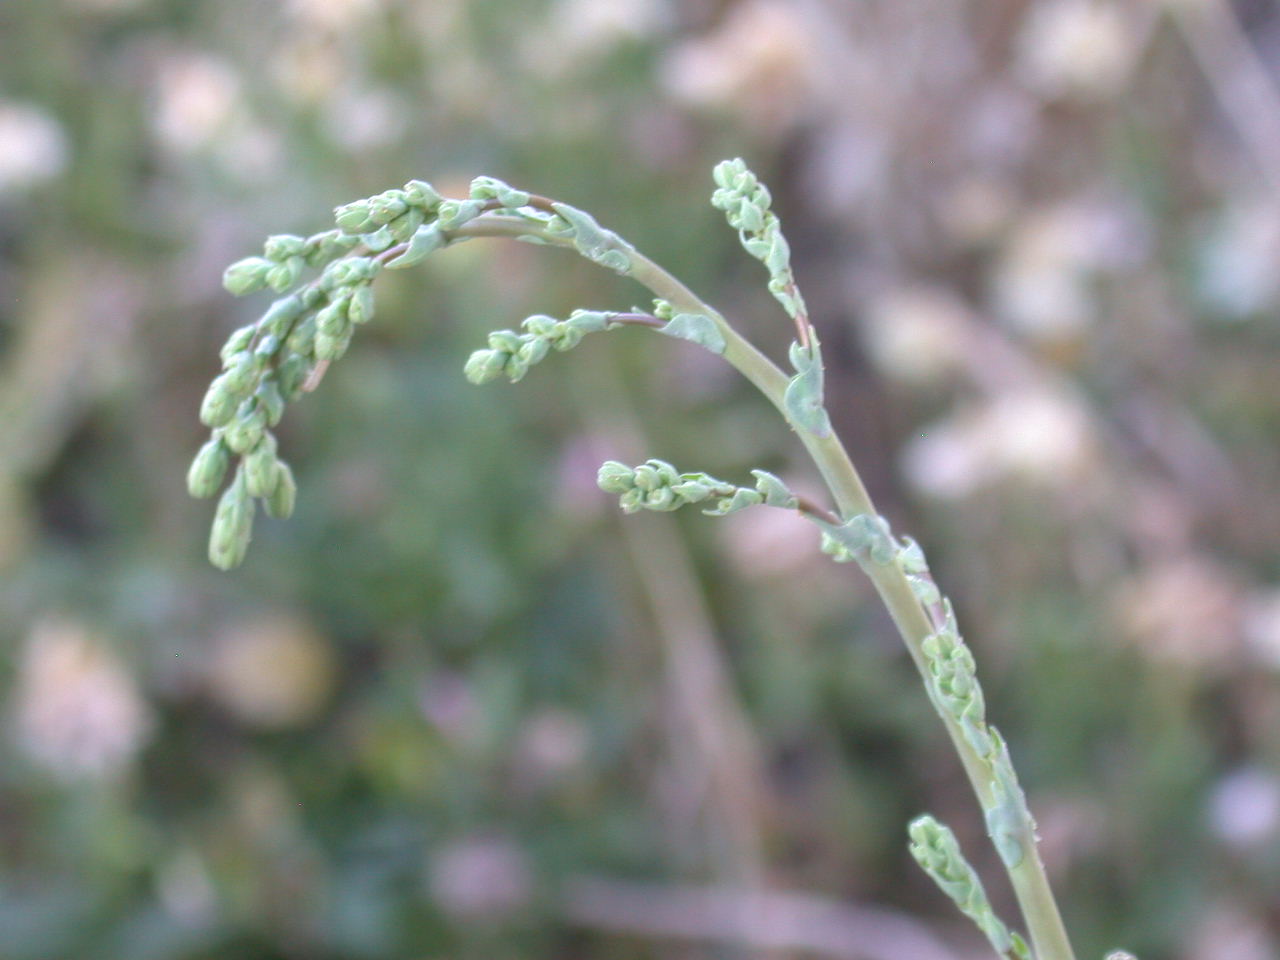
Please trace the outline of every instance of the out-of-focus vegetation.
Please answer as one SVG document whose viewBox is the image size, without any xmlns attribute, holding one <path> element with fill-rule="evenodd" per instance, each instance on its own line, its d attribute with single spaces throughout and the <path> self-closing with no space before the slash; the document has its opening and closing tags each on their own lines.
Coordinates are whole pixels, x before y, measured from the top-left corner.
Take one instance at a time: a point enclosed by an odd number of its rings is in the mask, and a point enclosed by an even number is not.
<svg viewBox="0 0 1280 960">
<path fill-rule="evenodd" d="M 711 163 L 741 153 L 771 182 L 828 355 L 828 393 L 838 426 L 896 528 L 918 535 L 959 610 L 1040 821 L 1044 852 L 1083 958 L 1123 943 L 1146 960 L 1264 960 L 1280 950 L 1280 377 L 1280 14 L 1270 3 L 968 0 L 494 0 L 289 0 L 6 0 L 0 7 L 0 709 L 0 957 L 4 960 L 711 956 L 978 957 L 987 954 L 907 858 L 904 823 L 926 807 L 946 817 L 975 854 L 982 827 L 939 727 L 881 611 L 855 572 L 825 563 L 807 526 L 785 515 L 620 518 L 593 485 L 597 462 L 655 455 L 730 476 L 758 464 L 813 489 L 791 439 L 748 388 L 695 348 L 623 331 L 535 371 L 517 388 L 470 388 L 460 366 L 485 332 L 531 313 L 631 305 L 638 290 L 566 256 L 517 245 L 467 245 L 382 283 L 380 316 L 281 433 L 302 492 L 293 521 L 263 524 L 246 566 L 225 576 L 204 561 L 208 504 L 188 500 L 182 477 L 203 432 L 194 414 L 226 333 L 262 306 L 223 293 L 220 272 L 272 231 L 323 229 L 331 206 L 420 175 L 456 192 L 482 171 L 589 209 L 779 348 L 791 333 L 707 199 Z M 1001 908 L 1010 901 L 989 861 L 980 865 Z"/>
</svg>

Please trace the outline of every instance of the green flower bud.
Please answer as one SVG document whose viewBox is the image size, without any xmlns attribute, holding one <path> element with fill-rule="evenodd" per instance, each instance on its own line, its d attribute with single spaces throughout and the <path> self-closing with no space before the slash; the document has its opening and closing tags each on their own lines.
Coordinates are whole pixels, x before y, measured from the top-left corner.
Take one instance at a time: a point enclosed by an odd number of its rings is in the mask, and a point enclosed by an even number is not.
<svg viewBox="0 0 1280 960">
<path fill-rule="evenodd" d="M 304 299 L 297 293 L 274 301 L 260 319 L 259 324 L 264 330 L 279 337 L 285 336 L 293 323 L 306 309 Z"/>
<path fill-rule="evenodd" d="M 187 475 L 187 487 L 191 496 L 202 499 L 211 497 L 221 485 L 230 462 L 230 452 L 218 437 L 214 437 L 203 445 L 193 460 Z"/>
<path fill-rule="evenodd" d="M 227 385 L 224 374 L 214 379 L 203 398 L 199 415 L 200 421 L 208 427 L 215 428 L 225 425 L 233 418 L 239 400 Z"/>
<path fill-rule="evenodd" d="M 390 227 L 385 225 L 372 232 L 361 235 L 361 241 L 366 247 L 375 252 L 380 252 L 395 244 L 396 238 Z"/>
<path fill-rule="evenodd" d="M 414 179 L 404 184 L 403 195 L 406 203 L 414 207 L 422 209 L 426 214 L 433 214 L 443 198 L 430 184 L 424 181 Z"/>
<path fill-rule="evenodd" d="M 315 344 L 315 355 L 318 360 L 325 361 L 333 361 L 341 358 L 349 347 L 351 336 L 351 330 L 349 326 L 345 331 L 337 335 L 331 335 L 321 331 L 317 333 Z"/>
<path fill-rule="evenodd" d="M 319 311 L 316 315 L 316 325 L 318 332 L 329 337 L 337 337 L 343 334 L 349 327 L 349 321 L 347 315 L 349 297 L 341 296 Z"/>
<path fill-rule="evenodd" d="M 484 200 L 470 199 L 466 200 L 447 200 L 441 203 L 437 212 L 437 221 L 442 229 L 448 230 L 457 228 L 474 219 L 482 213 L 486 204 Z"/>
<path fill-rule="evenodd" d="M 528 366 L 534 365 L 545 358 L 550 349 L 550 343 L 547 339 L 540 337 L 531 337 L 522 343 L 516 355 L 520 362 Z"/>
<path fill-rule="evenodd" d="M 524 320 L 521 325 L 526 332 L 538 337 L 549 338 L 554 334 L 560 322 L 552 317 L 544 315 L 531 315 Z"/>
<path fill-rule="evenodd" d="M 244 399 L 252 390 L 259 370 L 259 363 L 251 353 L 241 353 L 234 356 L 226 371 L 216 379 L 223 381 L 227 390 L 235 397 L 237 402 Z"/>
<path fill-rule="evenodd" d="M 367 257 L 348 257 L 329 264 L 324 273 L 324 281 L 332 287 L 342 287 L 373 280 L 382 266 L 374 259 Z"/>
<path fill-rule="evenodd" d="M 266 286 L 268 273 L 273 267 L 271 261 L 258 257 L 247 257 L 230 265 L 224 272 L 223 279 L 224 288 L 234 295 L 239 296 L 259 290 Z"/>
<path fill-rule="evenodd" d="M 225 426 L 223 433 L 223 442 L 235 453 L 244 455 L 257 446 L 264 434 L 266 422 L 266 414 L 251 400 L 240 406 L 235 419 Z"/>
<path fill-rule="evenodd" d="M 610 316 L 609 312 L 575 309 L 564 323 L 569 327 L 582 334 L 607 331 Z"/>
<path fill-rule="evenodd" d="M 358 243 L 358 237 L 345 234 L 340 230 L 335 229 L 313 235 L 306 240 L 303 255 L 308 266 L 319 267 L 337 255 L 346 251 Z"/>
<path fill-rule="evenodd" d="M 425 221 L 425 214 L 419 208 L 411 208 L 388 224 L 387 228 L 396 242 L 403 242 L 408 240 Z"/>
<path fill-rule="evenodd" d="M 286 401 L 296 398 L 302 386 L 310 375 L 312 368 L 312 364 L 310 359 L 311 348 L 306 353 L 296 352 L 287 357 L 277 368 L 276 375 L 281 395 Z M 313 327 L 311 335 L 314 342 L 315 332 Z"/>
<path fill-rule="evenodd" d="M 239 565 L 245 557 L 251 537 L 254 512 L 254 502 L 247 492 L 242 471 L 237 471 L 236 480 L 222 495 L 216 511 L 209 542 L 209 558 L 212 564 L 222 570 L 229 570 Z"/>
<path fill-rule="evenodd" d="M 265 501 L 265 508 L 268 515 L 278 519 L 286 519 L 292 514 L 295 505 L 297 488 L 293 473 L 287 464 L 279 459 L 276 463 L 276 478 L 270 495 Z"/>
<path fill-rule="evenodd" d="M 471 354 L 464 367 L 464 375 L 469 382 L 479 385 L 492 381 L 502 374 L 505 367 L 508 355 L 501 351 L 482 349 L 475 351 Z"/>
<path fill-rule="evenodd" d="M 371 201 L 366 199 L 352 202 L 335 208 L 335 223 L 345 234 L 359 234 L 364 232 L 372 223 L 370 215 L 371 207 Z"/>
<path fill-rule="evenodd" d="M 403 190 L 388 190 L 369 199 L 369 218 L 374 224 L 383 225 L 388 224 L 408 210 L 408 205 L 405 201 Z"/>
<path fill-rule="evenodd" d="M 517 190 L 504 182 L 493 177 L 481 176 L 473 180 L 470 187 L 470 195 L 472 199 L 483 200 L 498 200 L 503 207 L 516 208 L 527 205 L 531 198 L 530 194 L 524 191 Z"/>
<path fill-rule="evenodd" d="M 516 354 L 523 342 L 520 335 L 510 330 L 492 331 L 487 338 L 488 345 L 491 349 L 510 354 Z"/>
<path fill-rule="evenodd" d="M 600 489 L 607 493 L 622 495 L 634 487 L 635 471 L 623 463 L 616 461 L 607 461 L 599 468 L 597 482 Z"/>
<path fill-rule="evenodd" d="M 244 457 L 243 464 L 246 488 L 250 496 L 262 498 L 268 497 L 273 491 L 277 476 L 277 442 L 270 432 L 264 432 L 258 444 Z"/>
<path fill-rule="evenodd" d="M 645 504 L 645 493 L 639 489 L 633 488 L 622 494 L 619 501 L 620 506 L 624 513 L 631 514 L 643 509 Z"/>
<path fill-rule="evenodd" d="M 277 293 L 283 293 L 298 282 L 302 277 L 302 271 L 307 267 L 307 261 L 299 257 L 291 257 L 283 263 L 276 264 L 267 275 L 267 285 Z"/>
<path fill-rule="evenodd" d="M 660 461 L 652 460 L 635 468 L 634 483 L 636 488 L 647 493 L 656 489 L 662 484 L 662 480 L 655 466 Z"/>
<path fill-rule="evenodd" d="M 523 379 L 528 372 L 530 366 L 530 362 L 516 354 L 507 357 L 504 370 L 510 382 L 515 383 Z"/>
<path fill-rule="evenodd" d="M 244 352 L 249 346 L 257 330 L 256 325 L 250 324 L 242 327 L 233 332 L 220 351 L 220 358 L 225 366 L 230 365 L 237 354 Z"/>
<path fill-rule="evenodd" d="M 308 242 L 301 237 L 293 235 L 283 234 L 268 237 L 264 245 L 264 255 L 266 259 L 276 263 L 282 263 L 292 257 L 304 256 Z"/>
<path fill-rule="evenodd" d="M 259 407 L 263 412 L 268 426 L 273 427 L 279 423 L 283 415 L 285 402 L 274 376 L 265 376 L 261 382 L 255 394 Z"/>
<path fill-rule="evenodd" d="M 706 500 L 712 493 L 715 488 L 702 480 L 709 479 L 704 476 L 699 479 L 692 479 L 673 485 L 670 489 L 683 500 L 692 503 L 699 503 Z"/>
<path fill-rule="evenodd" d="M 314 342 L 317 330 L 317 315 L 307 317 L 298 323 L 290 333 L 286 341 L 286 347 L 295 354 L 305 357 L 314 354 Z"/>
<path fill-rule="evenodd" d="M 375 308 L 375 300 L 372 287 L 366 284 L 355 289 L 347 308 L 347 315 L 354 324 L 364 324 L 373 319 Z"/>
<path fill-rule="evenodd" d="M 265 361 L 271 358 L 278 350 L 280 346 L 280 340 L 275 334 L 267 333 L 261 339 L 253 352 L 254 357 L 261 361 Z"/>
</svg>

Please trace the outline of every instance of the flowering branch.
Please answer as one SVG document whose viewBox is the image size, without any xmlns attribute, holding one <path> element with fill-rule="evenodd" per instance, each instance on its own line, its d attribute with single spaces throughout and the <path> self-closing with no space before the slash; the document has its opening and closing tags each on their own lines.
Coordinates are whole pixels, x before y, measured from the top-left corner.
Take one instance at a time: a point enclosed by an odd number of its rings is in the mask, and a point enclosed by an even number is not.
<svg viewBox="0 0 1280 960">
<path fill-rule="evenodd" d="M 466 199 L 446 199 L 421 180 L 335 209 L 336 228 L 307 238 L 285 235 L 269 238 L 262 253 L 229 266 L 223 282 L 236 295 L 268 288 L 282 295 L 259 320 L 233 333 L 222 351 L 223 371 L 212 383 L 201 407 L 201 419 L 213 432 L 193 463 L 187 480 L 193 496 L 211 497 L 222 487 L 234 456 L 240 458 L 215 514 L 209 550 L 212 563 L 227 570 L 245 559 L 258 500 L 271 516 L 288 516 L 297 492 L 271 432 L 287 403 L 316 386 L 327 367 L 345 353 L 356 329 L 374 317 L 373 282 L 382 270 L 410 267 L 437 250 L 478 237 L 505 237 L 565 248 L 644 285 L 656 298 L 652 312 L 577 310 L 564 320 L 535 314 L 514 330 L 498 330 L 466 361 L 464 373 L 475 384 L 505 377 L 515 383 L 552 353 L 569 351 L 587 335 L 632 325 L 695 343 L 730 362 L 773 403 L 810 453 L 836 503 L 833 510 L 795 495 L 775 475 L 755 469 L 753 486 L 740 486 L 654 460 L 633 468 L 610 460 L 600 470 L 599 485 L 619 497 L 624 511 L 673 510 L 691 503 L 718 517 L 758 504 L 795 510 L 820 528 L 822 550 L 838 562 L 858 562 L 888 607 L 964 768 L 985 816 L 987 831 L 1011 879 L 1031 944 L 997 918 L 949 828 L 926 816 L 911 825 L 911 853 L 1008 960 L 1075 960 L 1037 850 L 1035 827 L 1004 740 L 988 721 L 972 654 L 960 635 L 950 603 L 940 594 L 917 543 L 895 537 L 877 510 L 832 426 L 824 403 L 821 347 L 791 270 L 790 252 L 767 190 L 740 159 L 717 165 L 713 203 L 739 233 L 744 248 L 769 270 L 768 289 L 796 326 L 788 373 L 765 356 L 713 308 L 666 271 L 580 209 L 511 187 L 491 177 L 476 178 Z M 307 269 L 321 271 L 303 284 Z"/>
</svg>

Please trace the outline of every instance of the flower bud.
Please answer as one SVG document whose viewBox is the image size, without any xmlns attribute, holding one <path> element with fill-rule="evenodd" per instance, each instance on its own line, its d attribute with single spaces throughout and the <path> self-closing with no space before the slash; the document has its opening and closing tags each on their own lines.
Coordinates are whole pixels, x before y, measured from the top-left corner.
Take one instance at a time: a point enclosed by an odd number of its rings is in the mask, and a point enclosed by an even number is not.
<svg viewBox="0 0 1280 960">
<path fill-rule="evenodd" d="M 353 293 L 347 308 L 347 315 L 354 324 L 364 324 L 373 319 L 375 308 L 375 300 L 372 287 L 366 284 L 359 287 Z"/>
<path fill-rule="evenodd" d="M 527 373 L 530 365 L 528 361 L 516 354 L 507 357 L 504 367 L 504 371 L 511 382 L 516 383 L 523 379 Z"/>
<path fill-rule="evenodd" d="M 305 255 L 307 241 L 300 237 L 293 235 L 283 234 L 268 237 L 264 245 L 264 255 L 266 259 L 277 263 L 281 263 L 292 257 Z"/>
<path fill-rule="evenodd" d="M 370 251 L 379 252 L 387 249 L 395 243 L 396 237 L 389 226 L 384 225 L 373 232 L 361 235 L 361 241 Z"/>
<path fill-rule="evenodd" d="M 484 200 L 468 199 L 470 200 L 447 200 L 440 204 L 437 214 L 437 221 L 443 230 L 455 229 L 474 219 L 482 213 L 486 204 Z"/>
<path fill-rule="evenodd" d="M 273 491 L 277 476 L 276 466 L 278 462 L 276 453 L 277 445 L 275 438 L 268 432 L 264 432 L 258 444 L 244 457 L 243 464 L 246 488 L 250 496 L 262 498 L 269 497 Z"/>
<path fill-rule="evenodd" d="M 464 375 L 469 382 L 479 385 L 489 382 L 497 378 L 504 370 L 508 355 L 500 351 L 481 349 L 473 352 L 468 359 L 464 367 Z"/>
<path fill-rule="evenodd" d="M 427 182 L 415 179 L 408 182 L 404 185 L 403 194 L 405 201 L 410 205 L 421 209 L 428 214 L 433 213 L 443 199 L 441 195 Z"/>
<path fill-rule="evenodd" d="M 335 208 L 335 224 L 346 234 L 358 234 L 364 232 L 372 223 L 370 216 L 370 209 L 371 205 L 369 200 L 358 200 Z"/>
<path fill-rule="evenodd" d="M 510 354 L 516 353 L 520 348 L 522 341 L 520 335 L 510 330 L 491 331 L 487 338 L 488 345 L 491 349 Z"/>
<path fill-rule="evenodd" d="M 313 267 L 319 267 L 334 257 L 358 243 L 358 239 L 335 229 L 315 234 L 306 239 L 304 249 L 302 254 L 307 265 Z"/>
<path fill-rule="evenodd" d="M 662 482 L 657 471 L 650 461 L 635 468 L 634 477 L 634 486 L 638 489 L 647 493 L 651 492 L 659 488 Z"/>
<path fill-rule="evenodd" d="M 247 492 L 242 472 L 237 472 L 236 480 L 223 494 L 218 505 L 212 527 L 209 544 L 209 558 L 212 564 L 222 570 L 229 570 L 239 565 L 245 557 L 251 537 L 254 511 L 254 502 Z"/>
<path fill-rule="evenodd" d="M 268 332 L 280 337 L 285 335 L 292 324 L 306 309 L 303 298 L 296 294 L 275 300 L 259 320 L 260 326 Z"/>
<path fill-rule="evenodd" d="M 263 412 L 268 426 L 272 427 L 278 424 L 282 418 L 284 410 L 285 402 L 274 376 L 265 376 L 255 394 L 258 402 L 258 406 Z"/>
<path fill-rule="evenodd" d="M 351 336 L 351 329 L 349 325 L 344 331 L 336 335 L 331 335 L 321 331 L 317 333 L 315 344 L 315 355 L 318 361 L 333 361 L 341 358 L 349 347 Z"/>
<path fill-rule="evenodd" d="M 213 380 L 203 398 L 199 415 L 200 420 L 205 426 L 216 428 L 227 424 L 233 418 L 239 399 L 235 397 L 225 381 L 224 376 L 219 376 Z"/>
<path fill-rule="evenodd" d="M 228 266 L 223 275 L 223 287 L 234 295 L 239 296 L 262 289 L 267 283 L 267 275 L 274 265 L 269 261 L 259 257 L 247 257 Z"/>
<path fill-rule="evenodd" d="M 242 327 L 233 332 L 221 349 L 220 356 L 224 366 L 231 364 L 236 355 L 246 350 L 252 341 L 257 329 L 256 325 L 251 324 Z"/>
<path fill-rule="evenodd" d="M 635 471 L 623 463 L 611 460 L 604 463 L 599 469 L 597 479 L 598 486 L 606 493 L 617 494 L 623 494 L 632 489 L 634 485 Z"/>
<path fill-rule="evenodd" d="M 330 337 L 340 336 L 349 326 L 347 314 L 348 299 L 345 295 L 332 302 L 317 313 L 315 318 L 318 332 Z"/>
<path fill-rule="evenodd" d="M 669 487 L 664 486 L 650 492 L 644 499 L 644 506 L 649 509 L 659 511 L 669 511 L 677 509 L 681 504 L 673 490 Z"/>
<path fill-rule="evenodd" d="M 527 366 L 535 365 L 545 358 L 550 349 L 550 343 L 547 339 L 540 337 L 530 337 L 523 342 L 516 354 L 519 361 Z"/>
<path fill-rule="evenodd" d="M 549 337 L 553 335 L 559 323 L 555 318 L 544 315 L 531 315 L 524 320 L 521 325 L 527 333 L 540 337 Z"/>
<path fill-rule="evenodd" d="M 203 445 L 193 460 L 187 475 L 187 487 L 191 496 L 202 499 L 211 497 L 221 485 L 230 461 L 230 453 L 219 437 L 214 437 Z"/>
<path fill-rule="evenodd" d="M 609 313 L 602 311 L 594 311 L 575 309 L 564 323 L 569 327 L 583 334 L 595 332 L 601 332 L 608 329 Z"/>
<path fill-rule="evenodd" d="M 251 401 L 242 405 L 235 418 L 223 430 L 223 441 L 234 452 L 243 456 L 255 447 L 262 438 L 265 428 L 266 415 Z"/>
<path fill-rule="evenodd" d="M 221 380 L 229 393 L 234 397 L 236 402 L 244 399 L 252 391 L 259 369 L 259 363 L 251 353 L 241 353 L 233 357 L 231 365 L 214 381 Z"/>
<path fill-rule="evenodd" d="M 531 198 L 530 194 L 516 189 L 496 178 L 487 176 L 480 176 L 473 180 L 470 187 L 470 195 L 472 199 L 487 200 L 496 199 L 504 207 L 515 208 L 527 205 Z"/>
<path fill-rule="evenodd" d="M 280 346 L 279 338 L 275 334 L 269 333 L 262 337 L 253 352 L 253 356 L 260 361 L 265 361 L 271 358 L 278 350 Z"/>
<path fill-rule="evenodd" d="M 388 190 L 369 199 L 369 217 L 372 222 L 379 225 L 386 225 L 407 211 L 409 206 L 405 201 L 403 192 L 399 190 Z"/>
<path fill-rule="evenodd" d="M 301 256 L 294 256 L 272 267 L 266 274 L 267 285 L 276 292 L 283 292 L 296 284 L 300 278 L 305 262 Z"/>
<path fill-rule="evenodd" d="M 332 287 L 338 287 L 349 286 L 357 283 L 371 281 L 379 272 L 381 265 L 370 257 L 348 257 L 341 260 L 335 261 L 328 266 L 324 273 L 324 279 Z"/>
<path fill-rule="evenodd" d="M 403 242 L 408 240 L 425 221 L 425 214 L 420 209 L 410 208 L 403 214 L 387 224 L 387 228 L 396 242 Z"/>
<path fill-rule="evenodd" d="M 294 353 L 305 357 L 314 354 L 314 341 L 317 330 L 317 315 L 312 315 L 299 322 L 290 333 L 286 341 L 286 347 Z"/>
<path fill-rule="evenodd" d="M 279 519 L 286 519 L 292 514 L 295 505 L 297 488 L 295 479 L 289 466 L 283 461 L 277 460 L 276 465 L 276 476 L 273 489 L 270 495 L 265 501 L 265 510 L 269 516 Z"/>
<path fill-rule="evenodd" d="M 311 349 L 304 354 L 300 352 L 291 354 L 277 367 L 276 376 L 279 382 L 279 389 L 282 397 L 287 401 L 295 398 L 310 375 L 312 368 L 312 364 L 310 359 Z M 314 341 L 314 328 L 311 335 Z"/>
</svg>

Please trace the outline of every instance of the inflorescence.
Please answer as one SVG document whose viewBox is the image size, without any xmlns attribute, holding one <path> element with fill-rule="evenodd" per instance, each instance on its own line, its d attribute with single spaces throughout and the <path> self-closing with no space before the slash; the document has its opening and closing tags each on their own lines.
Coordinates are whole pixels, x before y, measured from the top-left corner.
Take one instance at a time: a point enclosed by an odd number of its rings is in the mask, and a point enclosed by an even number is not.
<svg viewBox="0 0 1280 960">
<path fill-rule="evenodd" d="M 204 396 L 199 417 L 213 433 L 197 454 L 186 479 L 192 496 L 210 498 L 222 490 L 210 536 L 209 557 L 222 570 L 244 560 L 259 500 L 270 517 L 286 517 L 293 511 L 297 487 L 272 432 L 288 403 L 314 388 L 330 364 L 344 355 L 357 328 L 375 317 L 374 282 L 384 269 L 404 269 L 440 249 L 475 236 L 497 235 L 576 249 L 583 257 L 623 275 L 656 267 L 582 210 L 514 188 L 492 177 L 478 177 L 464 199 L 448 199 L 421 180 L 334 209 L 335 228 L 310 236 L 278 235 L 268 238 L 261 253 L 228 266 L 223 285 L 236 296 L 269 289 L 280 295 L 258 320 L 233 332 L 221 352 L 222 368 Z M 1034 826 L 1003 739 L 987 719 L 972 654 L 958 631 L 951 605 L 939 592 L 917 543 L 894 537 L 886 520 L 870 511 L 839 516 L 796 495 L 774 474 L 753 469 L 754 486 L 739 486 L 702 473 L 683 473 L 662 460 L 651 460 L 634 468 L 611 460 L 599 469 L 598 486 L 619 497 L 623 511 L 672 511 L 686 505 L 701 505 L 705 514 L 723 516 L 757 504 L 794 510 L 821 528 L 823 551 L 838 562 L 857 561 L 879 585 L 882 575 L 906 584 L 932 630 L 915 648 L 931 701 L 968 761 L 993 843 L 1012 874 L 1034 850 Z M 824 399 L 822 354 L 792 272 L 790 252 L 767 190 L 740 159 L 717 165 L 712 203 L 738 232 L 743 245 L 769 272 L 768 288 L 796 326 L 789 356 L 794 373 L 773 400 L 808 443 L 820 443 L 832 435 Z M 738 337 L 724 320 L 673 281 L 682 309 L 660 298 L 650 312 L 577 310 L 564 320 L 539 314 L 526 318 L 519 331 L 497 330 L 465 363 L 464 376 L 477 385 L 503 377 L 515 383 L 552 353 L 571 350 L 588 334 L 634 324 L 701 345 L 745 370 L 728 350 L 728 337 Z M 984 932 L 998 952 L 1015 960 L 1030 958 L 1026 943 L 994 915 L 976 873 L 965 860 L 950 829 L 930 817 L 920 817 L 910 826 L 911 852 L 930 876 Z"/>
</svg>

